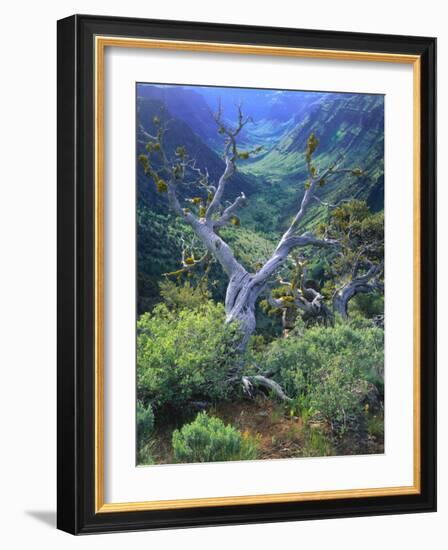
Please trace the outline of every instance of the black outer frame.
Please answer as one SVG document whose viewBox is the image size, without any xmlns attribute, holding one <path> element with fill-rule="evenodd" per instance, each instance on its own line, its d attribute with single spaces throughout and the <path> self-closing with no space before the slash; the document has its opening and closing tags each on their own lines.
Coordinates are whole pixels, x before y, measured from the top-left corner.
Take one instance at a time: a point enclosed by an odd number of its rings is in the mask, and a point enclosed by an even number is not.
<svg viewBox="0 0 448 550">
<path fill-rule="evenodd" d="M 81 15 L 75 15 L 58 21 L 58 170 L 58 316 L 57 483 L 57 525 L 59 529 L 75 534 L 166 528 L 237 524 L 436 511 L 436 207 L 436 38 L 213 24 Z M 310 502 L 255 504 L 152 511 L 120 512 L 94 514 L 94 200 L 94 35 L 166 39 L 406 54 L 421 55 L 421 334 L 421 493 L 416 495 L 352 498 Z"/>
</svg>

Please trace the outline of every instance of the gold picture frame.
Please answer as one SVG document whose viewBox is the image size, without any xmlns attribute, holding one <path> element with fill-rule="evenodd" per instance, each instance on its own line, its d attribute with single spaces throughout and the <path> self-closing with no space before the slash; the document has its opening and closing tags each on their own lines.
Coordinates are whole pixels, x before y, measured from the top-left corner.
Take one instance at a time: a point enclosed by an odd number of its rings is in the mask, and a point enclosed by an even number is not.
<svg viewBox="0 0 448 550">
<path fill-rule="evenodd" d="M 427 497 L 428 458 L 422 457 L 422 419 L 428 422 L 428 410 L 422 410 L 422 373 L 422 351 L 422 327 L 425 321 L 422 317 L 422 238 L 426 240 L 422 216 L 428 217 L 428 212 L 423 210 L 422 192 L 432 192 L 433 182 L 422 181 L 422 136 L 426 136 L 428 112 L 423 112 L 422 89 L 426 97 L 431 94 L 427 80 L 428 67 L 427 52 L 435 47 L 432 39 L 427 39 L 423 53 L 417 40 L 413 51 L 405 40 L 400 50 L 400 37 L 389 37 L 389 46 L 381 51 L 377 50 L 374 36 L 366 41 L 367 49 L 354 49 L 347 36 L 333 36 L 328 48 L 320 46 L 331 33 L 322 32 L 311 47 L 284 44 L 270 45 L 255 43 L 256 29 L 241 30 L 241 40 L 237 43 L 226 41 L 230 29 L 224 26 L 216 41 L 206 40 L 207 30 L 197 28 L 198 39 L 186 39 L 181 32 L 177 38 L 160 38 L 161 29 L 153 36 L 157 23 L 141 21 L 141 28 L 146 30 L 146 36 L 134 36 L 124 22 L 106 18 L 91 19 L 87 16 L 75 16 L 60 23 L 60 43 L 76 34 L 78 42 L 75 49 L 82 43 L 83 52 L 90 50 L 92 58 L 89 65 L 92 88 L 91 104 L 93 108 L 92 124 L 94 157 L 93 188 L 93 246 L 92 250 L 93 272 L 93 325 L 93 373 L 93 417 L 91 464 L 92 506 L 83 530 L 109 530 L 108 523 L 119 524 L 118 516 L 126 517 L 123 529 L 132 523 L 128 518 L 137 512 L 147 513 L 169 511 L 173 514 L 177 511 L 214 508 L 216 512 L 224 508 L 332 501 L 337 505 L 347 499 L 370 503 L 379 502 L 384 497 L 405 497 L 411 502 L 418 502 Z M 104 449 L 104 186 L 104 127 L 105 51 L 110 48 L 133 48 L 249 55 L 282 56 L 330 60 L 412 64 L 413 76 L 413 218 L 414 244 L 413 289 L 414 294 L 413 405 L 413 484 L 408 486 L 240 496 L 117 503 L 105 502 Z M 81 526 L 68 528 L 69 520 L 61 513 L 60 527 L 72 531 L 81 530 Z M 158 526 L 148 514 L 146 521 L 147 527 Z M 278 32 L 271 28 L 272 42 Z M 300 43 L 300 31 L 289 31 L 296 34 Z M 425 81 L 422 76 L 422 63 L 424 64 Z M 339 48 L 335 47 L 335 39 L 339 39 Z M 119 26 L 122 32 L 113 32 Z M 165 22 L 165 28 L 169 28 L 169 22 Z"/>
</svg>

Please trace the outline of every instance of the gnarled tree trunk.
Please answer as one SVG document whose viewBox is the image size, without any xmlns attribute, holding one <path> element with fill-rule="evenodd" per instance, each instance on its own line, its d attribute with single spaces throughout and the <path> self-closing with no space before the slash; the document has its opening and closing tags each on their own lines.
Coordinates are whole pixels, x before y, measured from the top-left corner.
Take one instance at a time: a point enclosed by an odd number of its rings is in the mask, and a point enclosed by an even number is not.
<svg viewBox="0 0 448 550">
<path fill-rule="evenodd" d="M 348 320 L 348 304 L 351 299 L 358 294 L 369 293 L 376 290 L 382 290 L 383 286 L 376 278 L 383 269 L 383 262 L 379 263 L 379 264 L 371 266 L 365 275 L 361 276 L 356 276 L 356 271 L 351 280 L 346 283 L 339 289 L 335 293 L 333 299 L 333 305 L 334 311 L 340 315 L 344 320 Z"/>
<path fill-rule="evenodd" d="M 351 281 L 339 289 L 338 289 L 334 295 L 333 300 L 333 305 L 334 311 L 340 315 L 344 320 L 348 320 L 348 306 L 349 302 L 355 295 L 363 293 L 367 293 L 372 291 L 371 285 L 367 284 L 358 284 L 355 282 Z"/>
</svg>

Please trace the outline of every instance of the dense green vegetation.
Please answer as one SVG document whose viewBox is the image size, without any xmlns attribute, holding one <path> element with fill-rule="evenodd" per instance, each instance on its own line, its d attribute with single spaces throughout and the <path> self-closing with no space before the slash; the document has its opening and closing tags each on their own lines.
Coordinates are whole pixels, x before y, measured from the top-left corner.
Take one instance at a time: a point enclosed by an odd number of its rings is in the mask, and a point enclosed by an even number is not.
<svg viewBox="0 0 448 550">
<path fill-rule="evenodd" d="M 314 327 L 307 330 L 296 328 L 288 338 L 277 339 L 259 353 L 258 362 L 262 361 L 272 377 L 282 385 L 301 411 L 314 412 L 329 423 L 334 431 L 343 432 L 351 427 L 355 427 L 362 413 L 362 406 L 373 386 L 377 396 L 382 390 L 383 381 L 382 372 L 384 335 L 382 330 L 367 325 L 363 328 L 356 328 L 344 323 L 339 323 L 333 328 Z"/>
<path fill-rule="evenodd" d="M 223 324 L 224 313 L 222 305 L 198 297 L 188 283 L 173 295 L 183 297 L 181 306 L 176 298 L 171 310 L 163 304 L 156 307 L 153 312 L 142 315 L 139 320 L 137 349 L 138 365 L 137 385 L 139 398 L 137 416 L 139 440 L 145 450 L 154 432 L 153 407 L 158 425 L 190 426 L 180 432 L 185 439 L 198 438 L 198 446 L 205 445 L 208 450 L 190 450 L 179 434 L 172 438 L 175 461 L 205 461 L 215 447 L 222 449 L 223 441 L 204 443 L 210 437 L 203 421 L 189 424 L 199 408 L 212 409 L 220 401 L 248 399 L 243 390 L 226 382 L 231 378 L 236 362 L 244 361 L 244 374 L 250 376 L 256 373 L 261 365 L 284 389 L 291 400 L 281 406 L 280 414 L 286 418 L 298 417 L 307 422 L 320 422 L 330 430 L 330 440 L 324 430 L 304 432 L 306 446 L 321 445 L 328 449 L 332 438 L 340 438 L 350 432 L 366 432 L 367 426 L 378 435 L 384 391 L 383 362 L 384 332 L 361 315 L 347 323 L 337 322 L 334 327 L 315 327 L 306 329 L 300 318 L 288 338 L 275 338 L 268 342 L 262 337 L 254 336 L 244 358 L 235 353 L 235 327 Z M 213 460 L 232 460 L 238 453 L 229 451 Z M 255 452 L 255 446 L 249 445 L 256 433 L 247 438 L 247 445 Z M 260 394 L 276 401 L 276 397 L 268 392 Z M 239 439 L 229 427 L 226 432 Z"/>
<path fill-rule="evenodd" d="M 137 460 L 139 464 L 216 461 L 383 452 L 384 346 L 383 316 L 384 298 L 382 265 L 384 253 L 383 172 L 384 113 L 382 96 L 316 93 L 280 92 L 140 86 L 138 91 L 137 174 L 137 313 Z M 164 154 L 175 159 L 188 153 L 201 171 L 207 171 L 214 185 L 223 172 L 222 141 L 210 113 L 217 98 L 222 97 L 225 111 L 246 98 L 254 124 L 245 125 L 241 138 L 240 165 L 226 186 L 224 207 L 243 191 L 248 204 L 218 233 L 247 271 L 255 274 L 272 254 L 305 195 L 311 174 L 339 162 L 342 153 L 351 168 L 320 184 L 301 224 L 302 232 L 311 231 L 321 239 L 337 241 L 338 247 L 304 246 L 293 251 L 281 268 L 270 278 L 265 292 L 256 303 L 256 330 L 242 350 L 238 322 L 226 323 L 225 300 L 228 280 L 222 268 L 189 227 L 168 208 L 166 183 L 160 177 L 147 178 L 158 173 L 158 141 L 151 138 L 167 125 Z M 210 188 L 197 183 L 179 183 L 177 190 L 182 208 L 199 213 L 211 202 Z M 346 314 L 334 298 L 352 286 L 357 288 L 347 303 Z"/>
<path fill-rule="evenodd" d="M 188 462 L 186 463 L 253 459 L 257 458 L 257 441 L 246 436 L 231 425 L 226 425 L 218 418 L 209 416 L 204 412 L 198 414 L 194 421 L 173 432 L 172 440 L 175 462 Z"/>
<path fill-rule="evenodd" d="M 141 399 L 151 404 L 158 410 L 173 409 L 179 413 L 192 401 L 204 399 L 216 400 L 225 397 L 230 388 L 225 382 L 228 372 L 238 359 L 234 351 L 238 327 L 224 324 L 225 317 L 223 305 L 209 301 L 193 309 L 194 292 L 188 308 L 170 310 L 165 304 L 158 304 L 151 313 L 141 315 L 137 324 L 137 383 L 138 393 Z M 184 294 L 188 294 L 188 288 L 184 288 Z"/>
</svg>

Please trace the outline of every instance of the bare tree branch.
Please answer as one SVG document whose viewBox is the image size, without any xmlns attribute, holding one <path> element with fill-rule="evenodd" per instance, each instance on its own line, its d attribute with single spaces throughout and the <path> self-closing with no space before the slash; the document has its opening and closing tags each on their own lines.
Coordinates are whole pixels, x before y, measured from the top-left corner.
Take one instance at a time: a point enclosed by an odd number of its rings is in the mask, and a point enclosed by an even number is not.
<svg viewBox="0 0 448 550">
<path fill-rule="evenodd" d="M 286 233 L 284 234 L 277 247 L 272 255 L 258 272 L 254 276 L 254 281 L 259 282 L 266 280 L 284 263 L 289 254 L 295 247 L 312 245 L 318 247 L 327 247 L 336 246 L 340 243 L 335 240 L 324 240 L 320 239 L 307 232 L 302 235 L 290 236 L 285 237 Z"/>
<path fill-rule="evenodd" d="M 239 209 L 247 205 L 247 200 L 245 194 L 242 192 L 240 196 L 238 196 L 232 204 L 226 208 L 222 214 L 217 220 L 213 221 L 213 227 L 218 228 L 224 226 L 230 222 L 232 218 Z"/>
<path fill-rule="evenodd" d="M 221 104 L 219 103 L 218 109 L 214 116 L 215 122 L 217 123 L 219 132 L 225 135 L 225 146 L 224 153 L 225 169 L 218 182 L 217 188 L 213 198 L 207 209 L 206 215 L 206 219 L 210 220 L 213 214 L 220 208 L 225 188 L 226 183 L 236 170 L 236 163 L 238 156 L 236 138 L 240 132 L 248 123 L 252 121 L 251 117 L 244 118 L 240 104 L 238 108 L 238 123 L 235 129 L 229 128 L 223 121 Z"/>
<path fill-rule="evenodd" d="M 253 390 L 253 384 L 257 385 L 262 386 L 266 388 L 273 393 L 282 401 L 289 402 L 293 400 L 286 395 L 279 384 L 273 380 L 266 377 L 262 375 L 255 375 L 253 376 L 243 376 L 242 381 L 243 387 L 248 395 L 252 396 Z"/>
<path fill-rule="evenodd" d="M 301 262 L 295 262 L 298 267 L 302 266 L 302 272 L 298 278 L 295 278 L 294 283 L 280 278 L 278 283 L 288 288 L 288 294 L 279 298 L 274 298 L 271 292 L 267 292 L 268 303 L 274 308 L 278 308 L 283 310 L 282 320 L 283 324 L 284 334 L 287 335 L 287 328 L 284 324 L 289 320 L 286 312 L 289 308 L 294 307 L 303 312 L 305 320 L 310 321 L 310 320 L 320 322 L 327 324 L 332 322 L 333 317 L 331 312 L 325 304 L 323 295 L 307 284 L 307 269 Z"/>
</svg>

